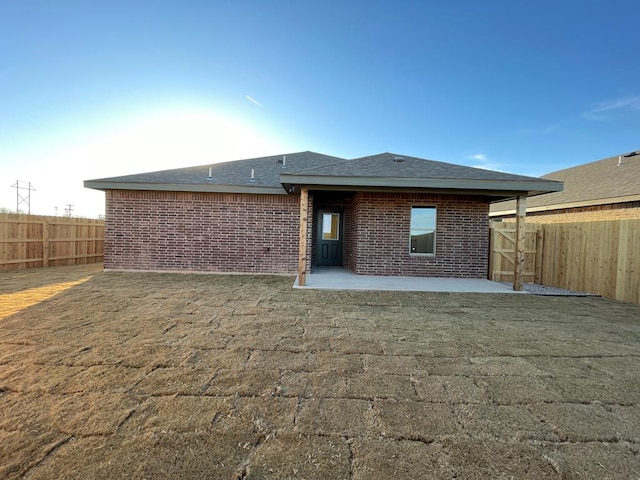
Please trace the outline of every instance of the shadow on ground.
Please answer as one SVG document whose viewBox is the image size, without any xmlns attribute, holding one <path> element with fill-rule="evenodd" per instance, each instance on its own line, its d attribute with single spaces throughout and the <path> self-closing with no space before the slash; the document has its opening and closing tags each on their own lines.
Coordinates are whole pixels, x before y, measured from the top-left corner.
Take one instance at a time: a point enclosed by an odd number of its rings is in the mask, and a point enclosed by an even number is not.
<svg viewBox="0 0 640 480">
<path fill-rule="evenodd" d="M 640 306 L 601 299 L 472 294 L 299 291 L 291 290 L 293 278 L 101 272 L 69 267 L 67 281 L 86 280 L 0 320 L 0 477 L 38 479 L 61 478 L 307 478 L 384 479 L 393 478 L 637 478 L 640 474 Z M 48 270 L 33 270 L 30 275 L 0 274 L 0 282 L 66 283 L 64 278 L 45 280 Z M 0 300 L 8 304 L 22 287 L 3 290 Z"/>
</svg>

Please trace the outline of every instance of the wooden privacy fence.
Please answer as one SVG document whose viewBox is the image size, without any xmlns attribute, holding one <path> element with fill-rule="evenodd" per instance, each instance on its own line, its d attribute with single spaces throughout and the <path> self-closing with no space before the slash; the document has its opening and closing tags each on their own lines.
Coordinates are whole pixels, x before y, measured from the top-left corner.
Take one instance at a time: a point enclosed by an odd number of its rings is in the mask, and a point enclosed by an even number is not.
<svg viewBox="0 0 640 480">
<path fill-rule="evenodd" d="M 528 274 L 524 281 L 596 294 L 610 298 L 640 304 L 640 219 L 527 225 L 527 233 L 525 270 Z M 515 235 L 515 226 L 509 223 L 495 223 L 491 229 L 490 278 L 496 281 L 510 281 L 513 277 L 513 242 L 509 240 Z"/>
<path fill-rule="evenodd" d="M 9 214 L 0 214 L 0 270 L 5 270 L 53 266 L 94 263 L 103 262 L 104 234 L 104 220 L 61 217 Z"/>
</svg>

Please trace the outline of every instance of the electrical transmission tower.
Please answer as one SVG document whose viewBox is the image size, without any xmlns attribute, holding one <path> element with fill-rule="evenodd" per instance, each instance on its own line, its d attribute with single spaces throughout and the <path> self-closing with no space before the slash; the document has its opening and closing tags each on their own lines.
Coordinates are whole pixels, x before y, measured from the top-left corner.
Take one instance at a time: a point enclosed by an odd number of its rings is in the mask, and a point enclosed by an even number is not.
<svg viewBox="0 0 640 480">
<path fill-rule="evenodd" d="M 35 191 L 35 188 L 31 184 L 31 182 L 28 182 L 17 180 L 15 184 L 11 186 L 16 189 L 16 213 L 20 213 L 20 205 L 25 204 L 27 208 L 27 211 L 30 215 L 30 207 L 31 191 Z M 21 192 L 26 190 L 26 193 Z"/>
<path fill-rule="evenodd" d="M 67 204 L 65 208 L 65 213 L 68 218 L 72 217 L 72 214 L 74 205 L 72 204 Z"/>
</svg>

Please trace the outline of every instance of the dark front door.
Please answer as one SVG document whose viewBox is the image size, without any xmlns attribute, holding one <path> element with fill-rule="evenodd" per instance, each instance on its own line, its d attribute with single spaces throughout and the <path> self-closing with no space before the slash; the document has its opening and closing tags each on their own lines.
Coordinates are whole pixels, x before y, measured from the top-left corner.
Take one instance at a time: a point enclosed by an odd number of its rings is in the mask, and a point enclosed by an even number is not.
<svg viewBox="0 0 640 480">
<path fill-rule="evenodd" d="M 317 266 L 342 266 L 343 234 L 342 230 L 343 225 L 341 212 L 331 211 L 320 211 L 318 217 L 317 261 Z"/>
</svg>

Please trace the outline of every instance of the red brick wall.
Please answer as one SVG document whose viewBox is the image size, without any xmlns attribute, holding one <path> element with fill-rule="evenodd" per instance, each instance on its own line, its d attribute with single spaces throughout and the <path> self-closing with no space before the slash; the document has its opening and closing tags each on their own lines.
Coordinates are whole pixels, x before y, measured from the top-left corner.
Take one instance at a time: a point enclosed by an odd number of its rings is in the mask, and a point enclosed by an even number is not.
<svg viewBox="0 0 640 480">
<path fill-rule="evenodd" d="M 106 193 L 105 269 L 172 270 L 295 274 L 297 268 L 299 225 L 299 196 L 173 192 L 134 191 L 111 190 Z"/>
<path fill-rule="evenodd" d="M 105 269 L 171 270 L 293 274 L 297 271 L 299 230 L 299 196 L 137 191 L 108 191 L 105 242 Z M 361 193 L 355 193 L 349 209 L 349 221 L 345 223 L 345 265 L 359 274 L 486 278 L 488 243 L 488 205 L 482 198 L 450 195 Z M 411 205 L 433 205 L 437 207 L 436 256 L 409 255 L 409 225 Z M 313 230 L 310 224 L 307 232 L 308 242 L 307 259 L 312 260 Z M 314 199 L 312 194 L 309 204 L 309 215 L 313 222 Z"/>
<path fill-rule="evenodd" d="M 355 194 L 352 207 L 352 218 L 350 227 L 351 241 L 349 253 L 349 268 L 359 274 L 398 275 L 443 277 L 487 278 L 489 225 L 488 215 L 489 203 L 480 197 L 422 194 L 393 194 L 360 192 Z M 414 255 L 409 254 L 411 208 L 413 206 L 437 206 L 436 251 L 434 256 Z"/>
<path fill-rule="evenodd" d="M 361 207 L 360 194 L 356 192 L 351 200 L 350 211 L 350 221 L 345 230 L 345 234 L 349 237 L 350 241 L 348 245 L 345 245 L 347 263 L 346 266 L 355 273 L 359 273 L 357 267 L 357 249 L 360 242 L 360 237 L 358 227 L 360 224 Z"/>
</svg>

